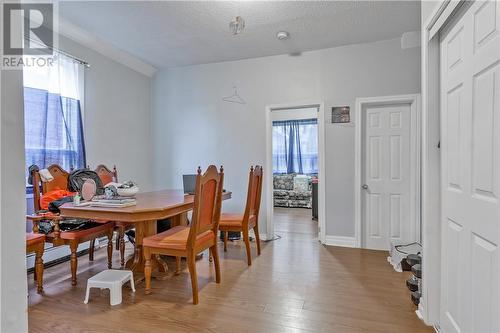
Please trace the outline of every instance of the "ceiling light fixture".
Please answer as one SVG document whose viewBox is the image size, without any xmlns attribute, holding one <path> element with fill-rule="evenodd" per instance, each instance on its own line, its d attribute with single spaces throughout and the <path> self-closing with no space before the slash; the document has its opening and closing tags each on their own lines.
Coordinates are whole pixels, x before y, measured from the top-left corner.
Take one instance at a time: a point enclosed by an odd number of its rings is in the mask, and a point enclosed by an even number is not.
<svg viewBox="0 0 500 333">
<path fill-rule="evenodd" d="M 245 26 L 245 22 L 243 18 L 240 16 L 236 16 L 234 20 L 229 23 L 229 27 L 232 34 L 235 35 L 239 34 L 243 31 Z"/>
<path fill-rule="evenodd" d="M 289 38 L 290 36 L 288 32 L 284 31 L 278 31 L 276 35 L 276 37 L 280 40 L 285 40 Z"/>
</svg>

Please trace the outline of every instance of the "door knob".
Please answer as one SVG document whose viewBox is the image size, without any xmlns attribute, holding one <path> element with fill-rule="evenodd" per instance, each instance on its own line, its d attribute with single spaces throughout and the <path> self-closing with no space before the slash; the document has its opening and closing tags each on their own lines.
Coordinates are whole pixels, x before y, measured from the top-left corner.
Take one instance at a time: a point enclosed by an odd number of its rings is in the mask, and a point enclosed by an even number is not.
<svg viewBox="0 0 500 333">
<path fill-rule="evenodd" d="M 362 189 L 367 190 L 369 188 L 367 184 L 363 184 L 365 185 L 362 185 Z"/>
</svg>

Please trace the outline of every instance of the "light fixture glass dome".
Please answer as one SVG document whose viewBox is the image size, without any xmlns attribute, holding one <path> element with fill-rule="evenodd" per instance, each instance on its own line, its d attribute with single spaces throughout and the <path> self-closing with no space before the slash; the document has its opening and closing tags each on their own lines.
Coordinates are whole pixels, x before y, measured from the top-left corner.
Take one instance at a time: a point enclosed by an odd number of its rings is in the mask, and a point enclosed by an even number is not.
<svg viewBox="0 0 500 333">
<path fill-rule="evenodd" d="M 290 36 L 288 32 L 284 31 L 278 31 L 276 35 L 277 39 L 281 40 L 285 40 L 289 38 Z"/>
</svg>

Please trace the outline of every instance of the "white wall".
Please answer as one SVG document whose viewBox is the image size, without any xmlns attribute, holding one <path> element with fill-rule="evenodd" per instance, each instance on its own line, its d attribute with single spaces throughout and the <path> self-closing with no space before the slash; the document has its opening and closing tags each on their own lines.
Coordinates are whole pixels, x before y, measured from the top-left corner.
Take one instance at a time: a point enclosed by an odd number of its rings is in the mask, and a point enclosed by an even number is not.
<svg viewBox="0 0 500 333">
<path fill-rule="evenodd" d="M 26 203 L 24 199 L 25 193 L 25 174 L 24 169 L 25 165 L 24 148 L 24 116 L 22 79 L 22 70 L 0 70 L 0 116 L 1 120 L 0 133 L 0 282 L 0 333 L 16 333 L 27 332 L 28 328 L 27 307 L 27 290 L 25 249 L 25 221 Z M 3 36 L 3 24 L 0 24 L 0 36 Z M 0 9 L 0 15 L 4 14 L 1 7 Z M 21 35 L 13 38 L 21 38 Z"/>
<path fill-rule="evenodd" d="M 355 98 L 373 96 L 416 93 L 420 92 L 420 50 L 416 48 L 401 51 L 399 38 L 380 42 L 347 46 L 303 53 L 299 56 L 284 55 L 163 70 L 156 74 L 153 84 L 154 184 L 155 188 L 182 188 L 182 173 L 192 173 L 199 164 L 206 167 L 209 163 L 224 164 L 226 173 L 224 186 L 233 192 L 233 199 L 224 203 L 224 210 L 242 211 L 246 192 L 248 167 L 252 164 L 265 164 L 265 107 L 272 104 L 297 103 L 304 100 L 325 102 L 325 110 L 329 113 L 332 106 L 350 105 L 353 111 Z M 325 127 L 326 147 L 326 215 L 327 235 L 354 237 L 354 127 L 339 126 L 326 123 Z M 233 85 L 237 85 L 239 94 L 247 101 L 246 105 L 224 103 L 221 98 L 231 94 Z M 265 202 L 263 201 L 261 221 L 265 223 Z"/>
<path fill-rule="evenodd" d="M 0 100 L 1 122 L 1 144 L 0 191 L 1 199 L 0 216 L 0 304 L 0 332 L 15 333 L 27 331 L 27 290 L 25 250 L 25 214 L 26 210 L 25 191 L 25 185 L 24 128 L 23 94 L 22 85 L 22 71 L 5 70 L 1 72 L 1 96 Z"/>
<path fill-rule="evenodd" d="M 99 164 L 104 164 L 110 167 L 117 165 L 119 181 L 132 180 L 136 181 L 143 192 L 152 189 L 152 167 L 151 102 L 151 78 L 133 70 L 106 57 L 65 37 L 60 37 L 59 48 L 88 62 L 92 67 L 85 69 L 85 99 L 84 122 L 87 164 L 94 168 Z"/>
</svg>

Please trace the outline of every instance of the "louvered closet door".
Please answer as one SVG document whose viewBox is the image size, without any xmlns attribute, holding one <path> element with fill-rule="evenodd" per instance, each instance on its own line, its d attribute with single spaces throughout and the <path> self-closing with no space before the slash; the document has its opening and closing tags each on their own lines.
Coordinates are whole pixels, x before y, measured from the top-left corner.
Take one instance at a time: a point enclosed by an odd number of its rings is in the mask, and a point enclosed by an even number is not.
<svg viewBox="0 0 500 333">
<path fill-rule="evenodd" d="M 484 2 L 467 3 L 468 8 L 441 33 L 441 150 L 442 162 L 442 269 L 441 326 L 444 332 L 500 332 L 500 203 L 500 2 Z"/>
</svg>

